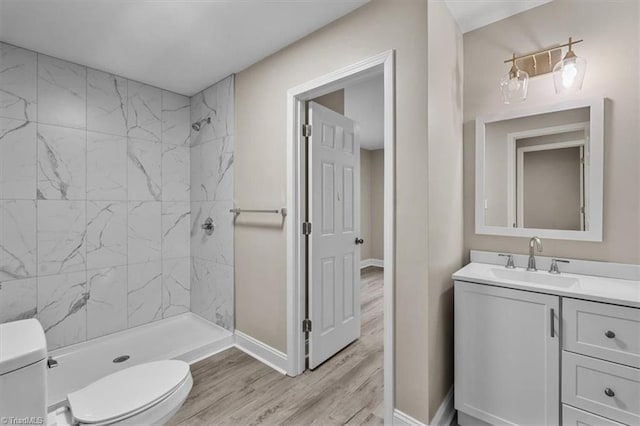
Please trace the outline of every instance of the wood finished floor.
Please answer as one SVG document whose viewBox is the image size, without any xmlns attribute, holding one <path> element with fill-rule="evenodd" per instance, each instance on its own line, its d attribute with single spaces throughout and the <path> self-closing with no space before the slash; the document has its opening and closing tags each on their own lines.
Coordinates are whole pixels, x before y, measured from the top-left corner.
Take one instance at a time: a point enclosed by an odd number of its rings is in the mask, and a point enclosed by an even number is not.
<svg viewBox="0 0 640 426">
<path fill-rule="evenodd" d="M 193 389 L 180 411 L 170 420 L 169 425 L 304 425 L 383 424 L 383 278 L 381 269 L 372 267 L 363 270 L 361 285 L 361 338 L 313 371 L 308 371 L 295 378 L 284 376 L 235 348 L 230 349 L 194 364 L 191 368 L 194 381 Z"/>
</svg>

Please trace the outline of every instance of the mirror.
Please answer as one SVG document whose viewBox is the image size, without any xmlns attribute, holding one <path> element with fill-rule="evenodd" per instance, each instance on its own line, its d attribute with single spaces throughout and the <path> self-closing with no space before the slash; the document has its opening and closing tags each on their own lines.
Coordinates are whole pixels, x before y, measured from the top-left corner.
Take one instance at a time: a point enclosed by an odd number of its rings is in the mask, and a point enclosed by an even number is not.
<svg viewBox="0 0 640 426">
<path fill-rule="evenodd" d="M 482 116 L 476 118 L 476 234 L 520 236 L 536 236 L 548 238 L 595 241 L 602 241 L 602 203 L 604 99 L 570 101 L 557 104 Z"/>
</svg>

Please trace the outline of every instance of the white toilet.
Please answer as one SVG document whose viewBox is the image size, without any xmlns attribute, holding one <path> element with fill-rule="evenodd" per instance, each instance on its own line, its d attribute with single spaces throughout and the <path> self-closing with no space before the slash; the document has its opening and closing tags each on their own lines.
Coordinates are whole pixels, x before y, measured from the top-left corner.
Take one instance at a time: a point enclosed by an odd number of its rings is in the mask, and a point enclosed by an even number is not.
<svg viewBox="0 0 640 426">
<path fill-rule="evenodd" d="M 179 410 L 191 390 L 193 382 L 188 364 L 182 361 L 170 360 L 145 363 L 122 370 L 104 377 L 83 388 L 68 394 L 65 406 L 47 414 L 47 355 L 45 334 L 36 318 L 0 324 L 0 418 L 33 419 L 30 423 L 37 424 L 40 417 L 47 425 L 160 425 L 165 423 Z"/>
</svg>

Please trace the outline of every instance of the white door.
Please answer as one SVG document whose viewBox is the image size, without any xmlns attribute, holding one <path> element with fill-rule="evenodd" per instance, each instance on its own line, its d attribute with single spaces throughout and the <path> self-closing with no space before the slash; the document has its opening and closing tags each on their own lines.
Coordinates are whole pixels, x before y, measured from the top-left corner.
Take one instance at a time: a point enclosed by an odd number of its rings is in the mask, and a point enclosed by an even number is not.
<svg viewBox="0 0 640 426">
<path fill-rule="evenodd" d="M 360 336 L 360 246 L 362 242 L 360 234 L 360 148 L 355 133 L 353 121 L 311 101 L 308 108 L 308 122 L 311 126 L 311 135 L 308 146 L 309 206 L 309 220 L 312 225 L 309 243 L 309 318 L 311 322 L 311 331 L 309 335 L 309 366 L 312 370 Z"/>
<path fill-rule="evenodd" d="M 454 330 L 455 394 L 455 408 L 460 411 L 490 424 L 529 425 L 558 425 L 560 421 L 560 345 L 559 326 L 560 322 L 559 297 L 555 296 L 478 284 L 455 282 L 454 299 L 455 326 Z"/>
</svg>

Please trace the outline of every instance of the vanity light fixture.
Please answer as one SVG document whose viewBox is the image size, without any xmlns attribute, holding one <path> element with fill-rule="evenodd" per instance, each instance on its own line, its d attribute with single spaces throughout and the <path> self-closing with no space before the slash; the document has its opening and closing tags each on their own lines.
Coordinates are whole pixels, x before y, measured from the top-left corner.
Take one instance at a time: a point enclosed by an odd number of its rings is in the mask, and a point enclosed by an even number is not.
<svg viewBox="0 0 640 426">
<path fill-rule="evenodd" d="M 554 87 L 557 94 L 577 91 L 581 89 L 586 69 L 586 59 L 576 56 L 572 47 L 584 40 L 575 41 L 570 37 L 568 43 L 550 47 L 534 52 L 519 56 L 514 53 L 512 58 L 504 61 L 505 64 L 511 63 L 511 68 L 508 74 L 501 79 L 500 83 L 503 99 L 506 104 L 525 100 L 527 95 L 528 81 L 529 77 L 533 77 L 553 72 Z M 568 52 L 562 58 L 562 51 L 563 47 L 568 47 Z"/>
<path fill-rule="evenodd" d="M 508 73 L 501 79 L 500 84 L 501 91 L 504 103 L 508 104 L 516 102 L 521 102 L 525 100 L 527 95 L 529 77 L 528 73 L 520 69 L 516 63 L 517 58 L 514 52 L 512 60 L 512 66 Z"/>
<path fill-rule="evenodd" d="M 574 42 L 570 36 L 568 46 L 568 51 L 562 60 L 555 65 L 553 69 L 553 75 L 555 90 L 557 94 L 579 91 L 582 87 L 586 69 L 586 60 L 583 58 L 578 56 L 573 52 L 572 45 L 581 42 L 582 40 Z"/>
</svg>

